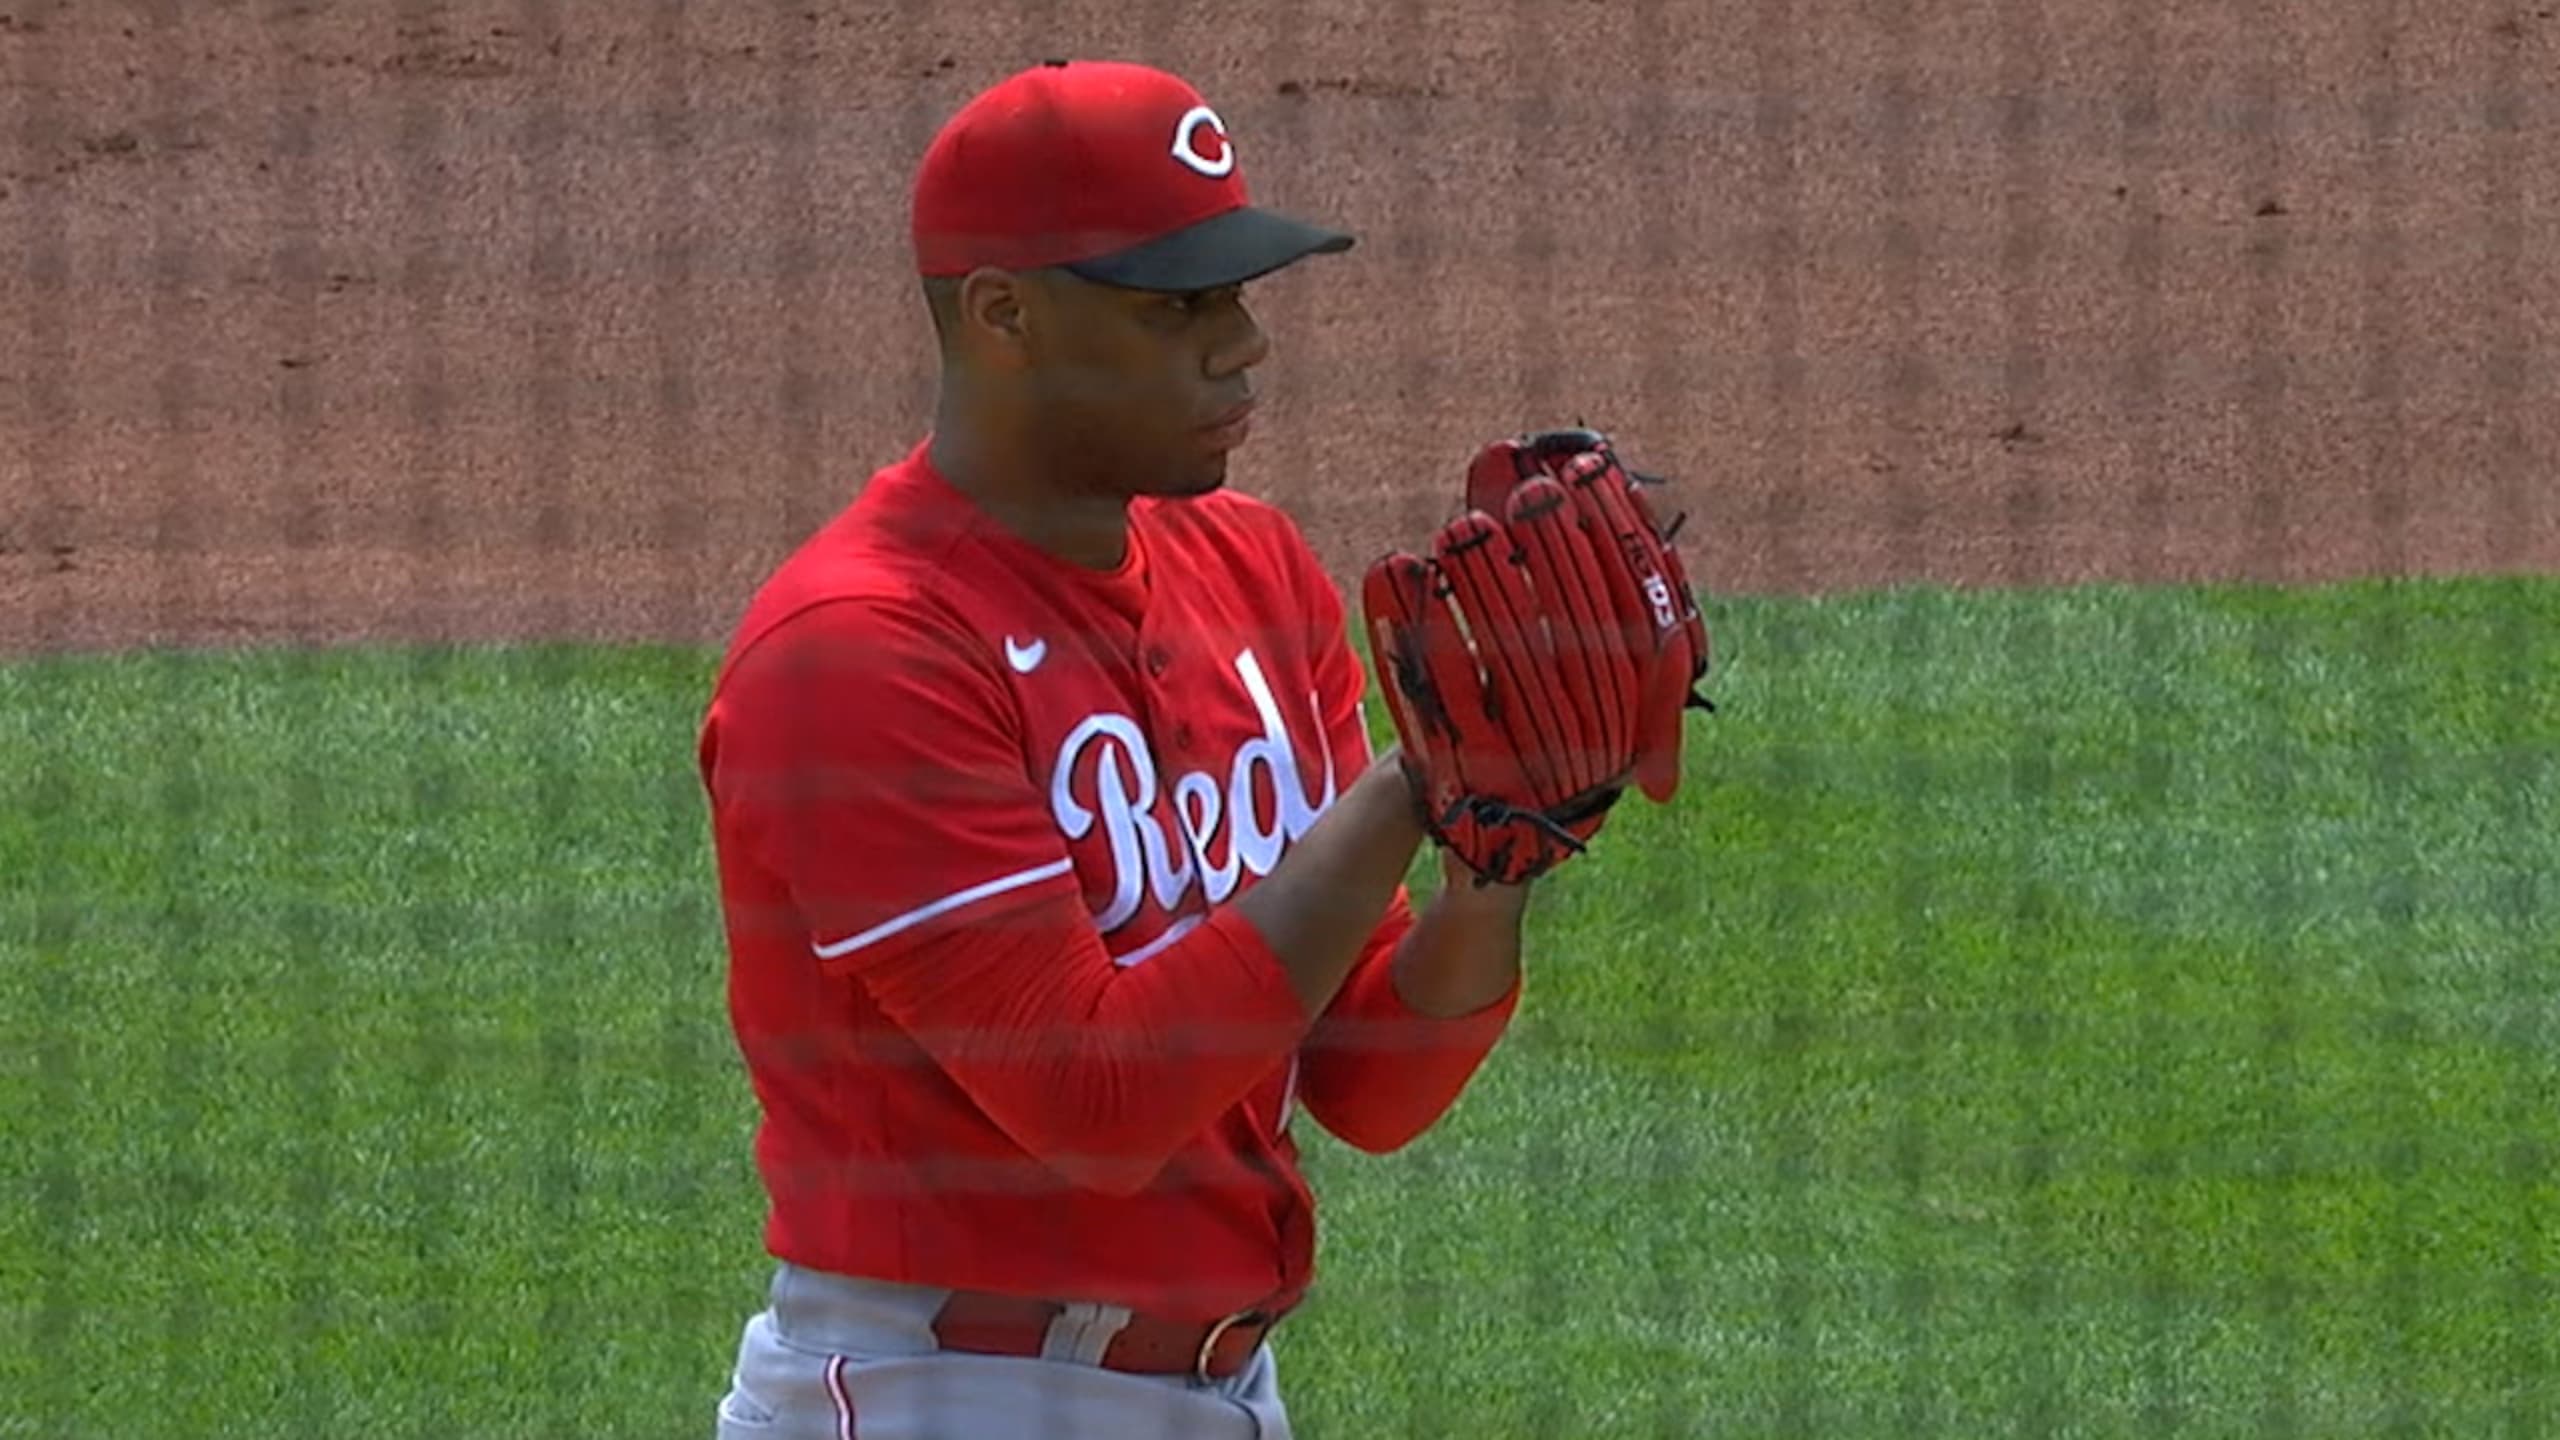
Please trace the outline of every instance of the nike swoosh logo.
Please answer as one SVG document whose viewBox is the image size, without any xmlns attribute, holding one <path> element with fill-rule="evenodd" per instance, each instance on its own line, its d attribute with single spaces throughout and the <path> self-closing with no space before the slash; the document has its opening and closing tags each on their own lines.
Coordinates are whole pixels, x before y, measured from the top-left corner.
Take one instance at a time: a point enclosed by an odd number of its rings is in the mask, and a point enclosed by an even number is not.
<svg viewBox="0 0 2560 1440">
<path fill-rule="evenodd" d="M 1028 674 L 1037 668 L 1045 658 L 1047 646 L 1045 639 L 1036 640 L 1026 645 L 1016 641 L 1010 636 L 1006 636 L 1004 646 L 1007 660 L 1012 669 L 1021 674 Z"/>
</svg>

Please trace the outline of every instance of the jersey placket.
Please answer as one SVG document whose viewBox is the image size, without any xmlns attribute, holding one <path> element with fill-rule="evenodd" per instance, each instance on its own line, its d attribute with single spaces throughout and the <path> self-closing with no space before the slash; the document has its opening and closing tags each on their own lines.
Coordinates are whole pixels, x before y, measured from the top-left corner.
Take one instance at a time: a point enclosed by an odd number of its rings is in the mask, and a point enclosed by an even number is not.
<svg viewBox="0 0 2560 1440">
<path fill-rule="evenodd" d="M 1198 737 L 1181 693 L 1183 682 L 1195 671 L 1161 619 L 1169 607 L 1161 602 L 1151 606 L 1137 628 L 1138 683 L 1147 740 L 1159 763 L 1161 783 L 1155 800 L 1169 829 L 1180 835 L 1191 860 L 1194 883 L 1183 891 L 1183 908 L 1173 919 L 1206 912 L 1207 836 L 1195 832 L 1191 818 L 1177 796 L 1177 779 L 1197 767 Z"/>
<path fill-rule="evenodd" d="M 1183 838 L 1191 858 L 1195 883 L 1184 890 L 1181 910 L 1170 918 L 1172 934 L 1198 923 L 1209 912 L 1210 836 L 1194 830 L 1189 809 L 1180 802 L 1174 778 L 1202 768 L 1190 714 L 1201 709 L 1204 697 L 1197 690 L 1203 670 L 1196 662 L 1199 652 L 1168 636 L 1182 627 L 1159 621 L 1172 606 L 1161 599 L 1151 605 L 1138 630 L 1138 674 L 1144 729 L 1167 782 L 1159 787 L 1157 804 L 1170 813 L 1169 826 Z M 1286 1133 L 1295 1109 L 1302 1057 L 1294 1052 L 1289 1058 L 1277 1102 L 1266 1115 L 1257 1102 L 1252 1119 L 1275 1145 Z M 1238 816 L 1223 808 L 1213 829 L 1223 824 L 1230 844 L 1240 844 Z M 1282 1228 L 1307 1223 L 1293 1202 Z"/>
</svg>

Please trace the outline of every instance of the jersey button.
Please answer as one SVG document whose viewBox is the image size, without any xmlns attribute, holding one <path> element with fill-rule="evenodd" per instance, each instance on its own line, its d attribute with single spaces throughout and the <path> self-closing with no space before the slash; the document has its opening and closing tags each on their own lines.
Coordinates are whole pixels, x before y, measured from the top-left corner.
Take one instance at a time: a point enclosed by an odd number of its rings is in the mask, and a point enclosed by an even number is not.
<svg viewBox="0 0 2560 1440">
<path fill-rule="evenodd" d="M 1187 753 L 1194 745 L 1194 733 L 1187 724 L 1179 724 L 1173 731 L 1173 739 L 1177 749 Z"/>
<path fill-rule="evenodd" d="M 1169 666 L 1171 656 L 1162 646 L 1149 648 L 1144 657 L 1144 665 L 1151 676 L 1161 677 Z"/>
</svg>

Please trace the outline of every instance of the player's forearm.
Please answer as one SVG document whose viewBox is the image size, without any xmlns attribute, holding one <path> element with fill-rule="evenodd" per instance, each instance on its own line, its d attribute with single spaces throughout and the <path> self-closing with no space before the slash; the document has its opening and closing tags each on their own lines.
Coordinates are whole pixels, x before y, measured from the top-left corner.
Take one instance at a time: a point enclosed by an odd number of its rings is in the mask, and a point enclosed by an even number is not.
<svg viewBox="0 0 2560 1440">
<path fill-rule="evenodd" d="M 1509 1024 L 1518 1002 L 1524 890 L 1510 886 L 1473 890 L 1462 877 L 1414 919 L 1392 946 L 1355 971 L 1333 1008 L 1310 1036 L 1303 1053 L 1302 1092 L 1308 1111 L 1343 1141 L 1372 1154 L 1396 1150 L 1430 1129 L 1460 1095 Z"/>
<path fill-rule="evenodd" d="M 1510 992 L 1519 980 L 1524 920 L 1530 886 L 1475 886 L 1463 868 L 1444 860 L 1445 885 L 1401 943 L 1394 957 L 1394 983 L 1403 1002 L 1420 1015 L 1443 1019 L 1476 1012 Z"/>
<path fill-rule="evenodd" d="M 1321 1013 L 1333 1000 L 1377 926 L 1424 837 L 1393 752 L 1370 765 L 1273 871 L 1234 903 L 1274 952 L 1310 1016 Z"/>
</svg>

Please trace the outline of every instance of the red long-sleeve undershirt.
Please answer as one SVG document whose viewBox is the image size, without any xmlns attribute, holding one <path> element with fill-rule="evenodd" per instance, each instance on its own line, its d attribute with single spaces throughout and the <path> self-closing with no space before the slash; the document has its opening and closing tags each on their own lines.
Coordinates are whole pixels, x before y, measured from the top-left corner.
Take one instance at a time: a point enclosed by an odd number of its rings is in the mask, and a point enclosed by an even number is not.
<svg viewBox="0 0 2560 1440">
<path fill-rule="evenodd" d="M 1146 1186 L 1174 1154 L 1303 1047 L 1299 1095 L 1308 1112 L 1344 1142 L 1375 1153 L 1396 1149 L 1426 1130 L 1457 1097 L 1508 1019 L 1518 989 L 1472 1015 L 1448 1019 L 1423 1016 L 1405 1004 L 1393 980 L 1395 950 L 1412 925 L 1400 896 L 1326 1014 L 1312 1025 L 1268 946 L 1238 911 L 1228 906 L 1141 966 L 1116 967 L 1072 893 L 1061 891 L 1005 915 L 1003 924 L 962 930 L 861 971 L 869 995 L 1016 1144 L 1084 1187 L 1125 1195 Z"/>
</svg>

